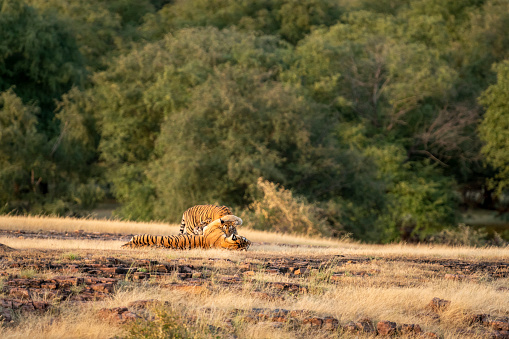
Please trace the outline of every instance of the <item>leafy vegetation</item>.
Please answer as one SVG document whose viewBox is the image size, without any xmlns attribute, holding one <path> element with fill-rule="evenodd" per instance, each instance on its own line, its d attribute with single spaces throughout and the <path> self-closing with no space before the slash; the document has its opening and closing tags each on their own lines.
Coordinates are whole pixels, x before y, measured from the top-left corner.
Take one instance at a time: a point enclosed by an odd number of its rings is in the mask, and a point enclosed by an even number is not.
<svg viewBox="0 0 509 339">
<path fill-rule="evenodd" d="M 460 209 L 470 206 L 505 210 L 509 184 L 508 117 L 509 39 L 505 31 L 509 22 L 509 2 L 497 0 L 330 1 L 326 0 L 203 1 L 127 0 L 98 1 L 40 0 L 0 0 L 0 180 L 0 213 L 83 215 L 103 199 L 114 199 L 122 205 L 116 212 L 121 219 L 177 221 L 183 210 L 195 204 L 216 203 L 229 205 L 252 216 L 252 227 L 337 237 L 350 232 L 355 238 L 370 242 L 419 241 L 457 226 Z M 268 189 L 290 209 L 303 212 L 304 226 L 285 222 L 268 200 Z M 484 199 L 472 201 L 467 197 L 481 193 Z"/>
</svg>

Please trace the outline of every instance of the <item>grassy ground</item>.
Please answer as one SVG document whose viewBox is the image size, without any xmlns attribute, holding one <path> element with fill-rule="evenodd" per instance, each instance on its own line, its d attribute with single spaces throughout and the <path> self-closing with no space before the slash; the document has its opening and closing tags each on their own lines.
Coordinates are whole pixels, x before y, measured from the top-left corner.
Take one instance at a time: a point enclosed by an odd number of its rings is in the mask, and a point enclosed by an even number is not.
<svg viewBox="0 0 509 339">
<path fill-rule="evenodd" d="M 189 333 L 202 337 L 226 337 L 235 335 L 241 338 L 288 338 L 313 336 L 317 338 L 342 337 L 373 337 L 368 333 L 353 334 L 335 331 L 311 330 L 286 323 L 279 327 L 270 322 L 249 323 L 231 312 L 249 312 L 254 308 L 305 310 L 317 316 L 332 316 L 342 324 L 368 317 L 373 322 L 388 320 L 401 324 L 408 323 L 419 324 L 423 330 L 445 338 L 476 337 L 489 337 L 489 330 L 470 324 L 466 320 L 469 315 L 485 313 L 493 317 L 509 317 L 509 277 L 481 270 L 465 272 L 460 269 L 464 266 L 445 265 L 441 261 L 483 266 L 485 262 L 509 262 L 509 248 L 479 248 L 397 244 L 387 245 L 366 245 L 353 242 L 324 239 L 312 239 L 243 229 L 238 232 L 255 243 L 247 252 L 234 252 L 215 250 L 172 251 L 159 249 L 127 250 L 119 248 L 123 240 L 72 240 L 1 237 L 0 242 L 18 250 L 4 254 L 1 261 L 10 263 L 21 258 L 44 258 L 52 262 L 72 262 L 78 265 L 84 260 L 111 258 L 122 260 L 148 259 L 163 262 L 175 261 L 201 267 L 204 272 L 206 288 L 195 291 L 172 289 L 166 286 L 180 282 L 176 274 L 160 280 L 137 282 L 125 278 L 118 283 L 110 297 L 99 301 L 83 303 L 55 302 L 52 310 L 43 314 L 27 314 L 0 328 L 0 338 L 106 338 L 128 336 L 130 326 L 99 320 L 96 314 L 100 308 L 125 307 L 131 302 L 144 299 L 156 299 L 171 304 L 167 308 L 176 311 L 183 325 L 194 323 Z M 130 223 L 126 222 L 24 217 L 0 217 L 0 229 L 19 230 L 53 230 L 63 232 L 82 230 L 90 232 L 176 234 L 179 226 L 154 223 Z M 320 267 L 301 275 L 275 273 L 266 268 L 286 260 L 291 265 L 300 262 L 320 261 Z M 48 278 L 64 274 L 50 269 L 29 271 L 4 264 L 4 275 L 26 275 L 32 278 Z M 439 320 L 425 307 L 434 296 L 451 301 L 450 306 L 439 313 Z M 305 291 L 291 293 L 270 288 L 272 282 L 290 283 L 305 287 Z M 240 278 L 237 284 L 221 284 L 224 275 Z M 228 323 L 233 324 L 228 332 L 215 332 L 209 328 L 227 328 Z M 456 274 L 461 278 L 450 280 L 446 274 Z M 246 264 L 250 265 L 248 274 L 242 269 Z"/>
</svg>

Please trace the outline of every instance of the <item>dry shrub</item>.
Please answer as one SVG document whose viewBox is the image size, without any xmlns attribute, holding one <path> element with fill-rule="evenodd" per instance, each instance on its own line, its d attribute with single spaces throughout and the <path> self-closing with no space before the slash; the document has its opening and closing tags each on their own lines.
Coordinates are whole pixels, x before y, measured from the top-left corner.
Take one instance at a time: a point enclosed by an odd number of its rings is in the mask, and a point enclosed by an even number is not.
<svg viewBox="0 0 509 339">
<path fill-rule="evenodd" d="M 333 230 L 326 216 L 326 210 L 308 202 L 304 197 L 296 196 L 290 191 L 279 185 L 259 178 L 257 182 L 257 188 L 261 194 L 261 198 L 257 199 L 250 205 L 248 210 L 243 212 L 243 216 L 253 228 L 257 229 L 274 231 L 282 233 L 290 233 L 308 235 L 318 235 L 333 236 Z"/>
</svg>

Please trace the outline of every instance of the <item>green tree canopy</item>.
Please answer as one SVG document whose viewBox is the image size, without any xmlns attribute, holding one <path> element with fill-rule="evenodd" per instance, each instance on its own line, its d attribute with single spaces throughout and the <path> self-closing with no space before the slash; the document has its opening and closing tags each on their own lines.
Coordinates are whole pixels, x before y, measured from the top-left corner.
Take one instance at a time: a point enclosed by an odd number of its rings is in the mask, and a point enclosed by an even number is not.
<svg viewBox="0 0 509 339">
<path fill-rule="evenodd" d="M 183 28 L 201 26 L 213 26 L 221 29 L 236 26 L 241 30 L 260 31 L 266 34 L 278 35 L 291 43 L 295 44 L 315 27 L 324 25 L 329 26 L 336 22 L 340 15 L 340 9 L 336 2 L 328 0 L 307 0 L 303 1 L 291 0 L 247 0 L 243 1 L 229 0 L 179 0 L 167 5 L 154 15 L 148 15 L 143 29 L 147 35 L 153 38 L 161 37 L 165 34 Z"/>
<path fill-rule="evenodd" d="M 486 157 L 487 162 L 499 171 L 495 179 L 492 183 L 499 193 L 509 189 L 509 60 L 498 64 L 495 68 L 497 75 L 497 83 L 489 87 L 482 95 L 480 99 L 481 104 L 486 107 L 486 112 L 479 129 L 480 135 L 485 144 L 482 150 Z"/>
<path fill-rule="evenodd" d="M 25 103 L 32 102 L 37 102 L 41 109 L 37 114 L 40 123 L 38 127 L 47 130 L 56 130 L 52 122 L 55 105 L 54 100 L 59 98 L 74 85 L 80 85 L 84 79 L 85 71 L 82 57 L 73 34 L 68 31 L 64 22 L 54 15 L 47 13 L 41 14 L 35 9 L 20 1 L 2 0 L 0 4 L 0 31 L 2 35 L 0 42 L 0 91 L 4 91 L 14 86 L 14 91 Z"/>
</svg>

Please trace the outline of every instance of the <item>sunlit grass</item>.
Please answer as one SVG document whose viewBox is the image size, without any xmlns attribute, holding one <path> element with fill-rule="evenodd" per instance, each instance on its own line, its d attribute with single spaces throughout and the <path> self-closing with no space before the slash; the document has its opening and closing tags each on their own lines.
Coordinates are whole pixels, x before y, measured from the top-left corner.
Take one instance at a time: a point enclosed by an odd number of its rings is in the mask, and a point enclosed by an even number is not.
<svg viewBox="0 0 509 339">
<path fill-rule="evenodd" d="M 249 251 L 269 256 L 274 255 L 351 255 L 395 257 L 401 256 L 417 258 L 421 257 L 471 259 L 493 259 L 502 260 L 509 259 L 509 247 L 492 247 L 478 248 L 463 246 L 454 247 L 442 245 L 414 244 L 399 244 L 377 245 L 363 244 L 347 240 L 327 239 L 275 233 L 252 230 L 245 225 L 238 229 L 239 233 L 254 242 Z M 49 231 L 72 232 L 76 230 L 83 230 L 87 232 L 102 232 L 126 234 L 139 234 L 144 233 L 161 235 L 168 234 L 177 234 L 180 226 L 158 223 L 147 223 L 67 218 L 41 217 L 0 216 L 0 229 L 36 231 L 41 230 Z M 67 249 L 90 249 L 113 250 L 118 249 L 125 242 L 121 240 L 83 240 L 71 239 L 67 240 L 51 239 L 21 239 L 5 237 L 0 237 L 0 243 L 16 248 Z"/>
</svg>

